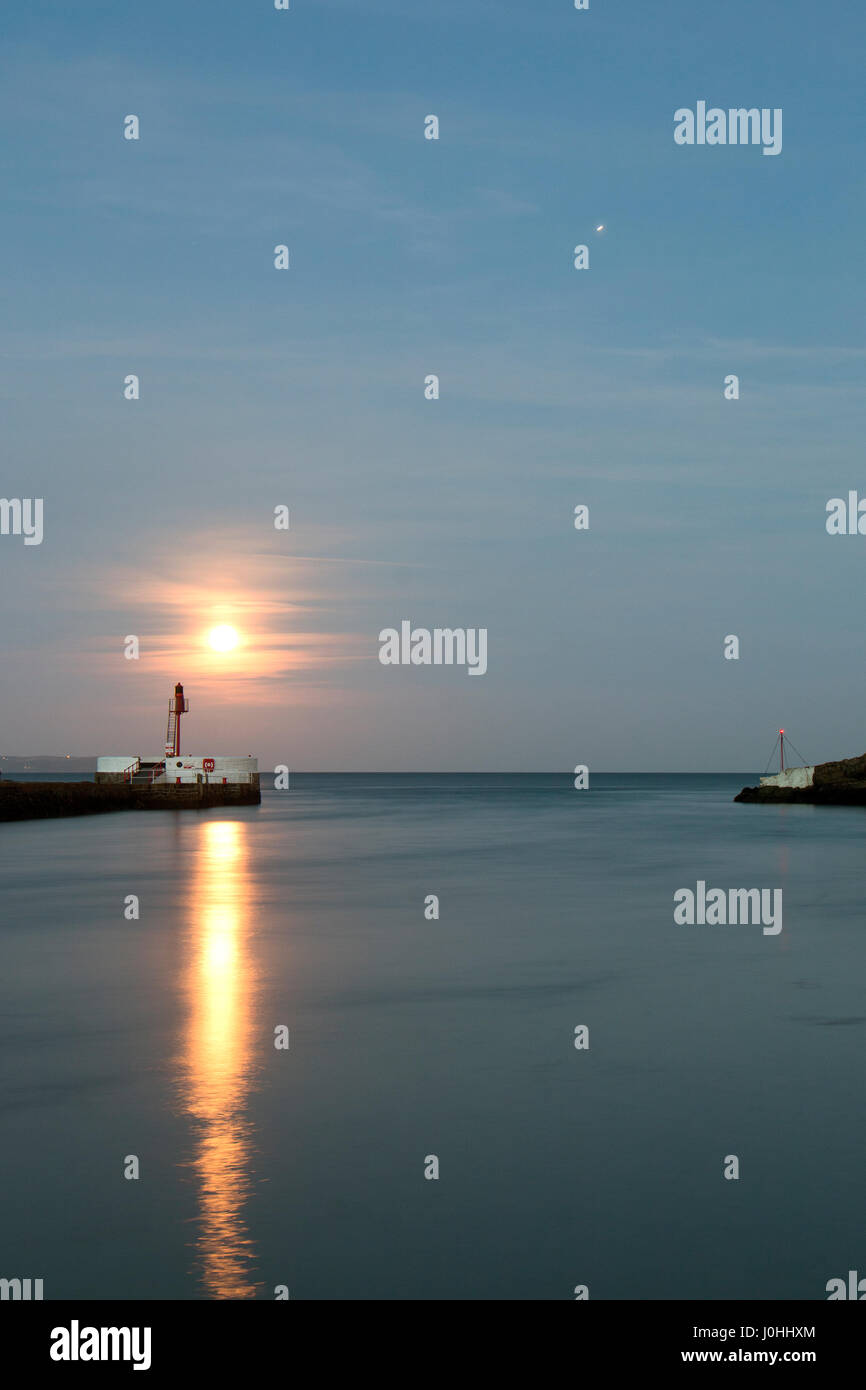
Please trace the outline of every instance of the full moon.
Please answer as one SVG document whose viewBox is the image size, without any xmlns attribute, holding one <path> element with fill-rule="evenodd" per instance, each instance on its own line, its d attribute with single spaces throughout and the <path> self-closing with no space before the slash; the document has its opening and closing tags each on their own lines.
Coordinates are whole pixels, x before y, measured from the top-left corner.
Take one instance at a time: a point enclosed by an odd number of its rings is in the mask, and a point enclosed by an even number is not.
<svg viewBox="0 0 866 1390">
<path fill-rule="evenodd" d="M 212 629 L 209 634 L 209 644 L 216 652 L 227 652 L 232 650 L 238 645 L 239 637 L 235 628 L 225 625 L 221 625 Z"/>
</svg>

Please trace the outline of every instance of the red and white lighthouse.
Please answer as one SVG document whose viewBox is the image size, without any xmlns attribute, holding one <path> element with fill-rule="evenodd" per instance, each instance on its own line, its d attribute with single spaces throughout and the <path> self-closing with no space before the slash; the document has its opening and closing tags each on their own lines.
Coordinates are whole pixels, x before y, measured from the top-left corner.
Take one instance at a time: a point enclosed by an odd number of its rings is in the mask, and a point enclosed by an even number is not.
<svg viewBox="0 0 866 1390">
<path fill-rule="evenodd" d="M 182 683 L 176 683 L 174 694 L 169 703 L 168 721 L 165 746 L 166 756 L 178 757 L 180 751 L 180 726 L 181 716 L 189 710 L 189 701 L 184 696 Z"/>
<path fill-rule="evenodd" d="M 166 737 L 163 755 L 134 756 L 129 754 L 99 756 L 97 760 L 96 783 L 124 782 L 138 798 L 148 797 L 142 804 L 148 807 L 167 805 L 205 807 L 226 804 L 241 805 L 258 804 L 260 800 L 258 761 L 254 756 L 181 754 L 180 724 L 182 716 L 190 710 L 182 683 L 177 683 L 169 703 Z"/>
</svg>

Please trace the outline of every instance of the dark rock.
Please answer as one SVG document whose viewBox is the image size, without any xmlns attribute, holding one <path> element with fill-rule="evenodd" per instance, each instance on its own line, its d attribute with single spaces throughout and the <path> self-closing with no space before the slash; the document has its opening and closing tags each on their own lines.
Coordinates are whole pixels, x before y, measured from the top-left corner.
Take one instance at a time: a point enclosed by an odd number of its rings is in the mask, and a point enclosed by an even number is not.
<svg viewBox="0 0 866 1390">
<path fill-rule="evenodd" d="M 824 763 L 814 766 L 813 785 L 805 788 L 792 788 L 772 786 L 746 787 L 733 799 L 738 802 L 772 804 L 866 805 L 866 754 L 854 758 Z"/>
</svg>

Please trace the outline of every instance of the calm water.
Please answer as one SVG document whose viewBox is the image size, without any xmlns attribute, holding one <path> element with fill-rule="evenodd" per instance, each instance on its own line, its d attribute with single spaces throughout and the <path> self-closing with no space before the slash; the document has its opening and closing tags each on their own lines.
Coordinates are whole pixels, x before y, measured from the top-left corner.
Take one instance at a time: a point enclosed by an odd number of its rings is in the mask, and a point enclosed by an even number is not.
<svg viewBox="0 0 866 1390">
<path fill-rule="evenodd" d="M 735 806 L 730 799 L 752 776 L 594 776 L 588 793 L 559 776 L 297 776 L 289 793 L 265 792 L 262 807 L 204 813 L 133 813 L 1 826 L 2 1276 L 44 1277 L 46 1298 L 270 1298 L 281 1283 L 295 1299 L 566 1299 L 584 1282 L 593 1298 L 824 1298 L 827 1279 L 866 1267 L 863 1186 L 864 923 L 861 882 L 866 816 L 858 809 Z M 673 893 L 702 879 L 714 887 L 782 887 L 785 929 L 773 938 L 756 926 L 675 926 Z M 740 1181 L 723 1180 L 727 1154 L 740 1157 Z M 424 897 L 439 895 L 440 920 L 424 920 Z M 425 1156 L 439 1157 L 439 1181 L 424 1180 Z M 138 1156 L 140 1180 L 124 1180 L 125 1156 Z M 123 918 L 128 894 L 140 897 L 140 920 Z M 589 1051 L 573 1047 L 578 1024 L 590 1026 Z M 290 1050 L 275 1050 L 274 1029 L 289 1026 Z"/>
</svg>

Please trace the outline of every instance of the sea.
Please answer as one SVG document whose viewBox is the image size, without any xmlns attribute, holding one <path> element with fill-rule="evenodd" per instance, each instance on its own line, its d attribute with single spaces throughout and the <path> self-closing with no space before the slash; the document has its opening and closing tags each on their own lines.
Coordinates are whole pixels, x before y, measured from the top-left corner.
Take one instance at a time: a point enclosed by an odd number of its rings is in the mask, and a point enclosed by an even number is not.
<svg viewBox="0 0 866 1390">
<path fill-rule="evenodd" d="M 0 825 L 0 1219 L 3 1278 L 43 1278 L 45 1299 L 561 1300 L 824 1299 L 827 1281 L 865 1267 L 863 1076 L 865 1034 L 864 809 L 733 804 L 736 791 L 758 778 L 742 775 L 596 775 L 579 791 L 569 775 L 293 775 L 288 790 L 263 789 L 261 807 L 118 813 Z M 675 922 L 675 893 L 710 888 L 782 889 L 782 929 Z"/>
</svg>

